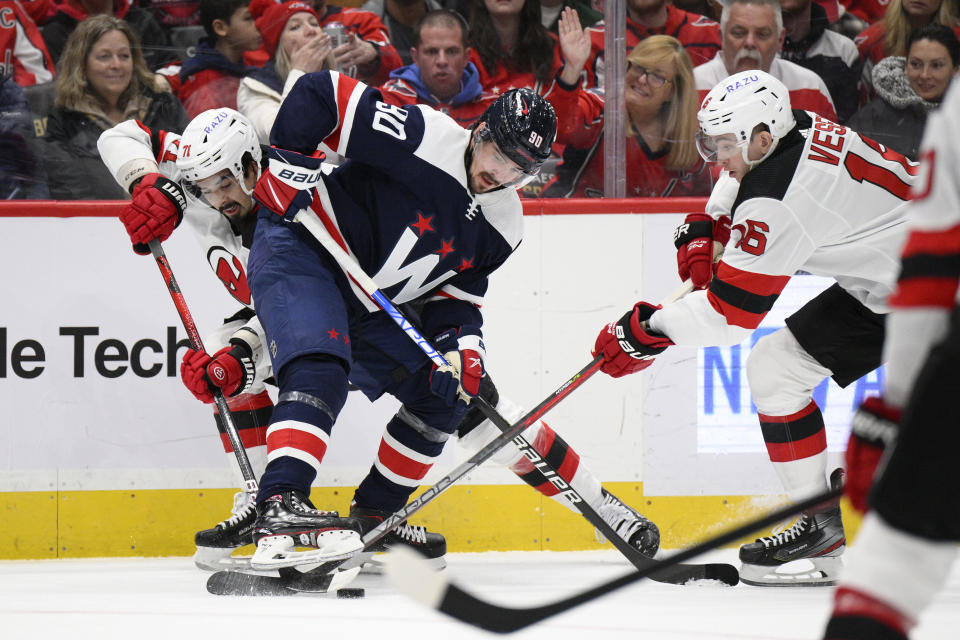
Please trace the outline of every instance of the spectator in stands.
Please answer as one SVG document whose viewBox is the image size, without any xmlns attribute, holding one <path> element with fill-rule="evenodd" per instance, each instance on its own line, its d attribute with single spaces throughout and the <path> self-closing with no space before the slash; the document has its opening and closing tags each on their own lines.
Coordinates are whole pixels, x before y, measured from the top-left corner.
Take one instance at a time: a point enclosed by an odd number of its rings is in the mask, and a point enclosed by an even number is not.
<svg viewBox="0 0 960 640">
<path fill-rule="evenodd" d="M 12 75 L 15 82 L 22 87 L 34 85 L 52 81 L 55 73 L 54 63 L 45 45 L 40 32 L 33 19 L 17 0 L 0 0 L 0 76 Z"/>
<path fill-rule="evenodd" d="M 950 83 L 960 68 L 960 42 L 951 28 L 931 23 L 911 33 L 906 57 L 893 56 L 882 59 L 873 69 L 873 85 L 878 96 L 853 116 L 848 124 L 852 129 L 912 159 L 916 160 L 928 113 L 938 107 Z"/>
<path fill-rule="evenodd" d="M 130 0 L 66 0 L 56 5 L 57 11 L 42 29 L 43 38 L 55 63 L 59 62 L 68 38 L 77 25 L 89 16 L 102 15 L 111 15 L 128 23 L 142 43 L 142 53 L 148 69 L 154 70 L 175 58 L 165 31 L 149 11 L 132 5 Z"/>
<path fill-rule="evenodd" d="M 263 46 L 271 57 L 265 65 L 243 79 L 240 84 L 237 96 L 238 110 L 250 120 L 262 143 L 268 146 L 270 132 L 282 101 L 299 78 L 305 74 L 335 67 L 330 37 L 321 30 L 318 16 L 310 4 L 297 0 L 280 4 L 272 4 L 256 22 L 263 38 Z"/>
<path fill-rule="evenodd" d="M 0 200 L 17 199 L 46 199 L 50 196 L 38 157 L 33 126 L 33 119 L 26 97 L 11 75 L 0 74 L 0 136 L 0 148 L 3 152 L 0 156 Z"/>
<path fill-rule="evenodd" d="M 320 27 L 326 29 L 330 24 L 338 23 L 344 25 L 347 36 L 347 43 L 334 47 L 335 68 L 342 70 L 349 70 L 356 67 L 355 76 L 370 86 L 377 86 L 387 81 L 390 72 L 403 64 L 401 58 L 391 42 L 387 28 L 376 14 L 366 10 L 339 7 L 328 3 L 324 0 L 307 0 L 319 18 Z M 280 3 L 273 0 L 251 0 L 250 10 L 255 19 L 259 19 L 266 9 L 275 4 Z M 244 56 L 248 63 L 259 67 L 270 57 L 264 50 L 254 55 Z"/>
<path fill-rule="evenodd" d="M 391 42 L 405 66 L 413 64 L 410 49 L 415 46 L 414 39 L 414 30 L 419 21 L 429 12 L 445 8 L 438 0 L 367 0 L 360 8 L 369 11 L 379 17 L 388 30 Z"/>
<path fill-rule="evenodd" d="M 776 56 L 786 37 L 779 0 L 727 0 L 721 15 L 722 49 L 713 60 L 694 69 L 697 90 L 701 101 L 714 86 L 729 76 L 746 70 L 759 69 L 771 74 L 785 84 L 790 93 L 792 108 L 809 110 L 835 121 L 837 117 L 834 105 L 825 83 L 816 73 Z"/>
<path fill-rule="evenodd" d="M 827 86 L 834 104 L 839 122 L 844 123 L 859 107 L 859 95 L 858 86 L 860 71 L 859 55 L 856 47 L 851 39 L 829 29 L 828 15 L 822 4 L 809 0 L 780 0 L 785 38 L 780 54 L 781 58 L 800 65 L 818 74 Z"/>
<path fill-rule="evenodd" d="M 861 76 L 861 105 L 873 97 L 872 72 L 874 65 L 886 56 L 906 56 L 907 44 L 912 32 L 927 24 L 939 24 L 952 28 L 960 38 L 960 14 L 958 14 L 958 0 L 912 0 L 908 2 L 901 0 L 890 0 L 882 20 L 873 24 L 858 35 L 855 39 L 863 66 Z"/>
<path fill-rule="evenodd" d="M 196 0 L 142 0 L 136 4 L 151 12 L 159 24 L 168 30 L 174 28 L 201 24 L 200 11 L 200 3 Z"/>
<path fill-rule="evenodd" d="M 262 45 L 262 38 L 249 11 L 249 0 L 200 0 L 200 16 L 206 35 L 198 44 L 195 55 L 179 64 L 172 64 L 160 70 L 183 105 L 191 119 L 205 110 L 222 107 L 237 108 L 237 94 L 241 79 L 254 72 L 255 68 L 246 66 L 243 61 L 244 52 L 257 50 Z"/>
<path fill-rule="evenodd" d="M 665 0 L 627 0 L 626 39 L 627 52 L 631 51 L 640 41 L 651 35 L 661 34 L 673 36 L 683 44 L 695 67 L 713 59 L 721 47 L 720 27 L 715 21 L 705 16 L 688 12 L 678 8 Z M 588 30 L 592 44 L 591 59 L 587 66 L 587 86 L 602 86 L 605 23 L 601 23 Z"/>
<path fill-rule="evenodd" d="M 462 16 L 449 10 L 441 9 L 427 13 L 414 28 L 413 64 L 392 71 L 390 80 L 381 87 L 384 102 L 401 106 L 411 104 L 426 104 L 451 116 L 462 126 L 469 127 L 496 98 L 495 94 L 483 91 L 475 65 L 468 61 L 467 26 Z"/>
<path fill-rule="evenodd" d="M 666 35 L 652 35 L 640 42 L 628 55 L 625 88 L 626 112 L 626 192 L 633 197 L 705 196 L 710 194 L 712 185 L 711 174 L 697 151 L 695 143 L 698 104 L 690 58 L 678 39 Z M 546 96 L 556 110 L 558 126 L 557 141 L 565 145 L 563 160 L 554 178 L 544 189 L 544 197 L 601 197 L 604 187 L 603 98 L 597 93 L 584 89 L 578 81 L 581 69 L 589 58 L 591 47 L 589 37 L 580 27 L 575 10 L 565 9 L 559 26 L 560 40 L 565 64 L 554 86 Z"/>
<path fill-rule="evenodd" d="M 109 173 L 99 157 L 96 142 L 103 131 L 125 120 L 138 119 L 152 129 L 181 131 L 190 120 L 174 94 L 156 91 L 155 76 L 147 69 L 137 36 L 127 22 L 110 15 L 96 15 L 81 22 L 68 38 L 58 67 L 55 108 L 49 118 L 43 153 L 52 197 L 60 199 L 121 199 L 129 197 Z"/>
<path fill-rule="evenodd" d="M 592 26 L 603 20 L 603 14 L 593 9 L 589 1 L 573 0 L 540 0 L 541 10 L 541 22 L 552 34 L 558 34 L 558 27 L 562 10 L 567 7 L 573 8 L 577 12 L 581 25 L 587 27 Z"/>
<path fill-rule="evenodd" d="M 481 83 L 485 91 L 501 94 L 513 88 L 527 87 L 539 93 L 546 90 L 561 65 L 560 51 L 555 39 L 542 24 L 539 0 L 472 0 L 471 8 L 469 41 L 471 46 L 470 60 L 478 68 Z"/>
</svg>

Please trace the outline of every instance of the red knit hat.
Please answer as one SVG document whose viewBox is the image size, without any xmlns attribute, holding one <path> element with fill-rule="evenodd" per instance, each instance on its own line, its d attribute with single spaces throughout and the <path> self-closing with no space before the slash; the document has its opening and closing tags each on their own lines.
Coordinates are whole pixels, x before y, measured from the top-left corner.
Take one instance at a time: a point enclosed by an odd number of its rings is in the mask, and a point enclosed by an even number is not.
<svg viewBox="0 0 960 640">
<path fill-rule="evenodd" d="M 310 4 L 301 0 L 294 0 L 280 4 L 272 4 L 265 9 L 260 17 L 256 19 L 255 24 L 262 36 L 264 49 L 272 57 L 276 51 L 281 34 L 288 21 L 294 14 L 304 12 L 309 13 L 314 16 L 319 24 L 320 18 Z"/>
</svg>

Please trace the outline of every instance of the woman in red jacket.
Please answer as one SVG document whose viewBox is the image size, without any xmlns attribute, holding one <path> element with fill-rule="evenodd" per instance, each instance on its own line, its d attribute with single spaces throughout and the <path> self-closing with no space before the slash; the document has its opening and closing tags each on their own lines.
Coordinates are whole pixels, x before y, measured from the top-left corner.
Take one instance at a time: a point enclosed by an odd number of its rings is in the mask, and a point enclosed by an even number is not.
<svg viewBox="0 0 960 640">
<path fill-rule="evenodd" d="M 633 197 L 708 196 L 712 186 L 711 175 L 697 152 L 695 144 L 697 100 L 690 59 L 682 44 L 671 36 L 653 35 L 640 42 L 627 57 L 626 86 L 626 169 L 627 195 Z M 578 83 L 582 68 L 590 53 L 590 41 L 580 26 L 576 13 L 566 8 L 559 24 L 560 40 L 565 64 L 546 97 L 556 109 L 558 124 L 557 142 L 567 145 L 555 177 L 544 189 L 544 197 L 603 196 L 603 121 L 604 103 L 600 92 L 584 90 Z"/>
</svg>

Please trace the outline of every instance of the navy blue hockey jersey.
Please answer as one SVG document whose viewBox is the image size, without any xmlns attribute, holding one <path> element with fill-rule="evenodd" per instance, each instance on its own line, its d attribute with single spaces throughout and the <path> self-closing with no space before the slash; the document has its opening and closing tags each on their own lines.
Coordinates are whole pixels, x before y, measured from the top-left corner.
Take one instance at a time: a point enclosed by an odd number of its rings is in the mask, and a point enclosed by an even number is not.
<svg viewBox="0 0 960 640">
<path fill-rule="evenodd" d="M 421 299 L 441 301 L 446 325 L 481 325 L 479 309 L 487 288 L 488 276 L 506 260 L 522 240 L 522 206 L 516 191 L 508 188 L 477 195 L 470 190 L 465 157 L 471 134 L 448 116 L 423 105 L 400 107 L 382 102 L 380 92 L 338 72 L 321 71 L 303 76 L 284 100 L 271 133 L 271 145 L 309 155 L 323 142 L 349 160 L 323 177 L 312 207 L 332 235 L 396 304 Z M 355 296 L 372 312 L 378 307 L 352 282 Z"/>
</svg>

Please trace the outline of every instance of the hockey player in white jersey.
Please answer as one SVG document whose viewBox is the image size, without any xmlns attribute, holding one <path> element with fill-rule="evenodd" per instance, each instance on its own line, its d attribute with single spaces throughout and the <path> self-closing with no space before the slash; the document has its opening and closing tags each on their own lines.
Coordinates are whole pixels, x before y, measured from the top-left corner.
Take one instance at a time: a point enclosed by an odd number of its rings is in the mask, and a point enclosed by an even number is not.
<svg viewBox="0 0 960 640">
<path fill-rule="evenodd" d="M 909 234 L 902 253 L 902 266 L 896 291 L 891 298 L 884 348 L 887 370 L 882 397 L 868 399 L 855 415 L 846 457 L 848 480 L 845 490 L 859 509 L 869 508 L 835 594 L 833 611 L 824 635 L 824 640 L 905 640 L 923 612 L 947 580 L 960 543 L 960 513 L 956 464 L 960 440 L 955 394 L 960 385 L 956 368 L 960 355 L 960 163 L 960 86 L 953 86 L 939 110 L 930 115 L 921 150 L 922 167 L 909 208 Z M 880 471 L 873 477 L 883 454 Z"/>
<path fill-rule="evenodd" d="M 230 109 L 214 109 L 198 115 L 181 136 L 171 132 L 151 131 L 136 121 L 126 121 L 101 135 L 100 155 L 122 186 L 134 192 L 134 199 L 121 216 L 139 253 L 148 252 L 144 244 L 153 238 L 166 239 L 182 218 L 193 231 L 216 276 L 245 308 L 204 341 L 214 356 L 188 350 L 180 372 L 185 384 L 199 400 L 212 402 L 207 371 L 217 365 L 227 374 L 221 385 L 258 478 L 265 467 L 266 433 L 273 404 L 263 385 L 273 376 L 269 357 L 264 350 L 265 338 L 255 314 L 246 275 L 249 246 L 256 221 L 256 203 L 250 195 L 261 170 L 261 149 L 244 116 Z M 537 451 L 558 465 L 562 476 L 576 488 L 623 538 L 651 557 L 658 551 L 659 535 L 656 526 L 601 486 L 599 480 L 580 464 L 579 456 L 544 422 L 538 421 L 525 432 Z M 195 563 L 209 570 L 245 566 L 247 559 L 230 557 L 234 550 L 249 543 L 255 513 L 252 505 L 237 501 L 232 517 L 212 528 L 197 533 Z M 572 509 L 559 491 L 530 461 L 510 445 L 493 459 L 507 466 L 531 486 Z M 386 538 L 387 543 L 406 542 L 424 554 L 442 561 L 442 536 L 406 524 Z M 474 408 L 457 428 L 461 443 L 469 449 L 478 449 L 500 432 Z M 483 394 L 511 421 L 524 412 L 499 394 L 488 375 L 483 378 Z M 241 477 L 227 437 L 222 441 L 237 478 Z M 182 212 L 165 188 L 181 194 L 187 205 Z M 218 428 L 224 432 L 218 416 Z"/>
<path fill-rule="evenodd" d="M 710 91 L 699 110 L 698 146 L 706 159 L 719 163 L 740 186 L 732 206 L 732 232 L 708 287 L 662 308 L 643 301 L 599 333 L 593 352 L 605 355 L 603 370 L 614 377 L 645 369 L 660 352 L 673 345 L 702 346 L 735 344 L 747 338 L 768 312 L 792 275 L 799 271 L 835 278 L 835 283 L 786 319 L 786 327 L 760 339 L 752 349 L 745 369 L 767 451 L 788 497 L 794 502 L 826 490 L 826 437 L 822 413 L 812 398 L 812 390 L 828 375 L 843 387 L 881 365 L 885 304 L 896 280 L 899 251 L 905 232 L 904 210 L 917 165 L 857 133 L 810 112 L 791 110 L 788 91 L 778 80 L 759 70 L 732 75 Z M 822 585 L 835 583 L 846 542 L 838 504 L 802 514 L 790 528 L 741 547 L 742 581 L 760 585 Z M 708 250 L 713 240 L 708 224 L 705 236 L 689 238 L 681 247 L 687 254 Z M 797 571 L 783 565 L 798 559 L 811 560 L 814 570 Z"/>
</svg>

